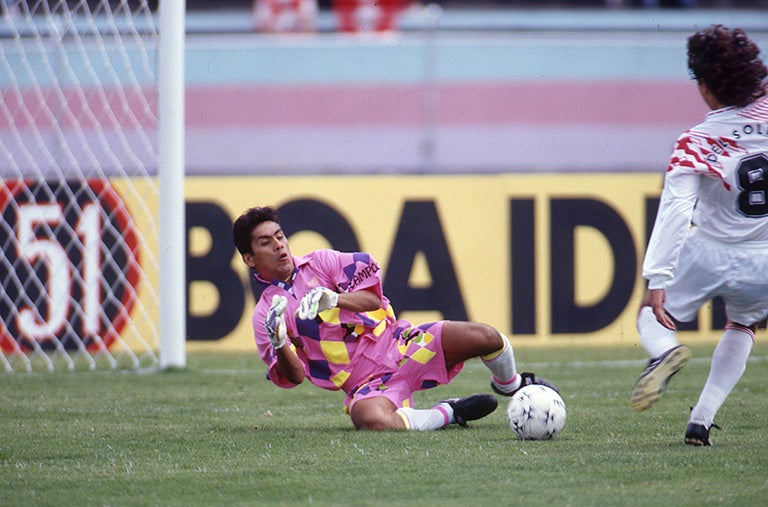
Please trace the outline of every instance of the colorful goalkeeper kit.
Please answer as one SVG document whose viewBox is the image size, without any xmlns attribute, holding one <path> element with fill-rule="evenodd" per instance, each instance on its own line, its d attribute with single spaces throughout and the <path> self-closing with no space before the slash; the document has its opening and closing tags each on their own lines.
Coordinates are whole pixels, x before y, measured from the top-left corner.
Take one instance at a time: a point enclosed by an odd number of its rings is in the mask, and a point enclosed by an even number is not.
<svg viewBox="0 0 768 507">
<path fill-rule="evenodd" d="M 406 320 L 398 320 L 388 298 L 382 294 L 381 269 L 373 257 L 366 253 L 345 253 L 332 250 L 318 250 L 300 258 L 294 257 L 295 269 L 291 283 L 265 280 L 253 275 L 263 291 L 253 313 L 253 327 L 260 357 L 268 367 L 267 376 L 277 386 L 289 388 L 295 385 L 280 375 L 275 351 L 263 324 L 274 295 L 285 296 L 288 301 L 284 316 L 293 348 L 303 364 L 307 376 L 313 384 L 328 390 L 343 390 L 347 395 L 344 403 L 347 412 L 355 402 L 370 396 L 385 396 L 398 407 L 413 407 L 413 392 L 447 383 L 462 370 L 460 363 L 447 372 L 441 342 L 442 322 L 427 323 L 416 327 Z M 372 290 L 380 297 L 381 304 L 378 310 L 358 313 L 336 307 L 319 312 L 314 319 L 300 320 L 296 313 L 303 295 L 320 285 L 336 292 Z"/>
</svg>

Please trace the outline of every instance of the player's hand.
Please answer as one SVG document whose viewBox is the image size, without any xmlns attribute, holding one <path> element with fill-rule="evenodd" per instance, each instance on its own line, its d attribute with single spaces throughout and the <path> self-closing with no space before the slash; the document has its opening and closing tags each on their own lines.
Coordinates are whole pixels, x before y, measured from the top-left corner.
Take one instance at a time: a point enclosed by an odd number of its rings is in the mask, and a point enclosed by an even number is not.
<svg viewBox="0 0 768 507">
<path fill-rule="evenodd" d="M 320 312 L 336 307 L 338 303 L 338 294 L 330 289 L 323 287 L 316 287 L 310 291 L 301 299 L 297 313 L 298 318 L 304 320 L 310 320 L 315 318 Z"/>
<path fill-rule="evenodd" d="M 676 323 L 672 320 L 664 309 L 664 305 L 666 294 L 664 289 L 651 289 L 649 292 L 649 303 L 658 322 L 665 327 L 671 330 L 676 330 Z"/>
<path fill-rule="evenodd" d="M 274 295 L 272 301 L 271 306 L 265 318 L 265 327 L 272 345 L 275 350 L 280 349 L 286 344 L 287 338 L 287 327 L 284 318 L 284 314 L 287 304 L 287 298 L 279 295 Z"/>
</svg>

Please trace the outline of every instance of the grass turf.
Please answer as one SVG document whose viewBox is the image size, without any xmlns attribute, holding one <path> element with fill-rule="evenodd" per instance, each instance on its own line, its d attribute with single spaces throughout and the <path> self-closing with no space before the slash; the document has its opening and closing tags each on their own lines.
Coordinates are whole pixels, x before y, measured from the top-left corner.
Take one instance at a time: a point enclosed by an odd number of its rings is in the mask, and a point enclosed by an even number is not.
<svg viewBox="0 0 768 507">
<path fill-rule="evenodd" d="M 503 505 L 760 505 L 768 498 L 768 444 L 766 439 L 768 346 L 756 344 L 746 373 L 715 419 L 724 429 L 713 431 L 714 448 L 695 448 L 682 443 L 689 407 L 695 403 L 708 371 L 712 345 L 693 346 L 694 360 L 674 378 L 665 397 L 651 409 L 638 415 L 629 409 L 628 393 L 646 361 L 638 348 L 517 348 L 518 368 L 535 371 L 558 384 L 568 408 L 568 421 L 562 433 L 551 442 L 518 441 L 506 426 L 504 399 L 496 412 L 464 429 L 453 426 L 436 432 L 355 432 L 341 409 L 342 394 L 323 391 L 306 384 L 292 390 L 277 389 L 264 379 L 264 368 L 254 355 L 190 354 L 186 370 L 147 374 L 116 372 L 70 372 L 0 374 L 0 502 L 3 506 L 176 505 L 362 506 Z M 488 371 L 474 359 L 452 384 L 416 394 L 421 408 L 447 397 L 488 391 Z"/>
</svg>

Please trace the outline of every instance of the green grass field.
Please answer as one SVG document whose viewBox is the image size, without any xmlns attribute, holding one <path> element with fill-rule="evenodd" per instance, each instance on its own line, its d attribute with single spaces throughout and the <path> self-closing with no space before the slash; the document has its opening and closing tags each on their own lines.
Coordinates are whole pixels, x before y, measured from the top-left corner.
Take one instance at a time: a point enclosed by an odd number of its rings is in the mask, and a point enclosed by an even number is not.
<svg viewBox="0 0 768 507">
<path fill-rule="evenodd" d="M 519 368 L 536 371 L 557 383 L 568 408 L 568 423 L 557 439 L 544 442 L 518 441 L 506 426 L 504 399 L 496 412 L 466 428 L 453 427 L 433 432 L 356 432 L 341 408 L 342 394 L 323 391 L 307 384 L 286 392 L 267 383 L 256 355 L 191 354 L 186 370 L 151 374 L 100 372 L 0 374 L 0 506 L 158 505 L 162 506 L 277 505 L 362 506 L 649 505 L 765 505 L 768 498 L 768 402 L 767 397 L 768 347 L 758 339 L 746 373 L 717 416 L 722 431 L 713 430 L 714 448 L 697 448 L 682 444 L 689 407 L 694 404 L 708 371 L 711 345 L 693 347 L 694 359 L 672 382 L 666 396 L 653 409 L 637 415 L 629 409 L 628 394 L 645 361 L 639 348 L 517 348 Z M 417 394 L 417 403 L 423 407 L 446 397 L 488 392 L 488 373 L 479 361 L 473 359 L 453 384 Z"/>
</svg>

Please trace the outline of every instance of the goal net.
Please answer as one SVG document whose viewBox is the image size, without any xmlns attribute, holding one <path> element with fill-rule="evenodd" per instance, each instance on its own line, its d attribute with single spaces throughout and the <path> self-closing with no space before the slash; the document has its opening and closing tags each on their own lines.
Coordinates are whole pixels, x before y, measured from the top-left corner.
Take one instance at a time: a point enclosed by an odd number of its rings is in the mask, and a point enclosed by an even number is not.
<svg viewBox="0 0 768 507">
<path fill-rule="evenodd" d="M 0 5 L 0 220 L 0 372 L 70 369 L 151 369 L 161 365 L 160 220 L 158 77 L 159 35 L 157 9 L 145 0 L 1 0 Z M 184 259 L 184 251 L 179 251 L 176 258 Z"/>
</svg>

